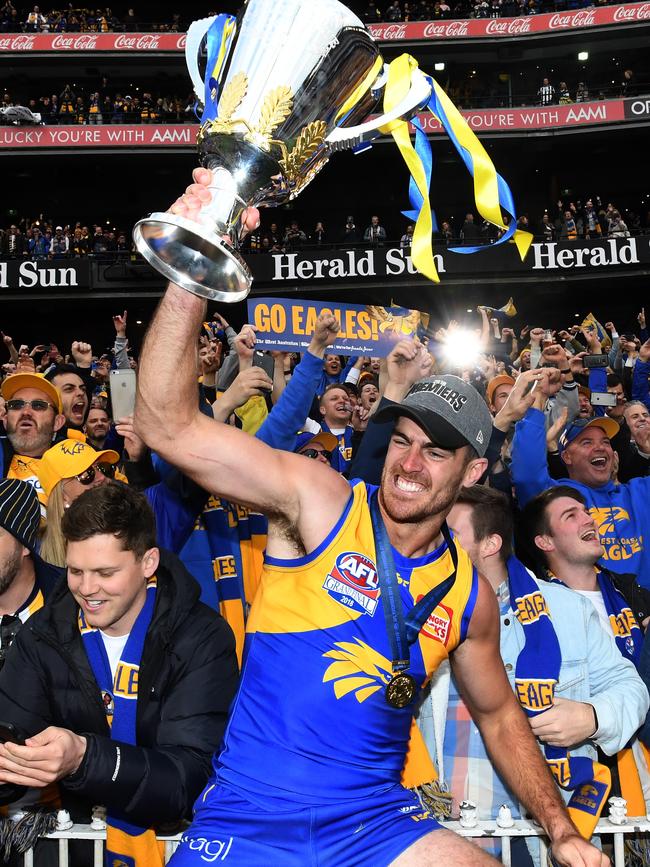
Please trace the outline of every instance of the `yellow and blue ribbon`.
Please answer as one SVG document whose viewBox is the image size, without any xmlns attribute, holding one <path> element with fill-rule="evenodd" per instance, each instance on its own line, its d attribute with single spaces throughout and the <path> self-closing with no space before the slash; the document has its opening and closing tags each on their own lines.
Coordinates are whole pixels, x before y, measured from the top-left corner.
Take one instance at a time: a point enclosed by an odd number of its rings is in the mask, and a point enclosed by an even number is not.
<svg viewBox="0 0 650 867">
<path fill-rule="evenodd" d="M 495 244 L 503 244 L 513 239 L 523 260 L 534 236 L 516 228 L 517 220 L 513 197 L 509 186 L 497 172 L 487 153 L 465 120 L 441 87 L 431 78 L 426 76 L 431 88 L 431 96 L 426 107 L 438 120 L 446 131 L 473 178 L 476 207 L 482 217 L 505 232 Z M 433 160 L 431 145 L 418 118 L 414 117 L 411 122 L 415 130 L 415 147 L 412 142 L 408 123 L 403 119 L 394 120 L 380 128 L 381 132 L 392 135 L 410 172 L 409 195 L 411 209 L 402 213 L 416 222 L 411 249 L 411 258 L 418 271 L 435 282 L 439 281 L 433 258 L 431 234 L 437 229 L 437 221 L 429 203 L 429 192 L 432 178 Z M 388 79 L 384 94 L 384 111 L 389 112 L 407 95 L 410 88 L 412 73 L 419 65 L 412 56 L 405 54 L 392 61 L 388 68 Z M 481 246 L 450 247 L 455 252 L 466 254 L 482 250 Z M 504 222 L 503 212 L 509 216 L 509 223 Z"/>
<path fill-rule="evenodd" d="M 217 117 L 217 107 L 219 96 L 219 81 L 236 27 L 236 20 L 234 16 L 220 13 L 215 19 L 207 32 L 207 59 L 205 79 L 204 107 L 201 119 L 202 124 Z"/>
<path fill-rule="evenodd" d="M 512 193 L 506 181 L 497 173 L 493 163 L 484 148 L 459 111 L 438 83 L 428 77 L 432 87 L 432 95 L 427 107 L 443 126 L 474 180 L 475 203 L 480 214 L 484 219 L 505 231 L 503 236 L 495 242 L 494 246 L 505 243 L 512 238 L 523 260 L 533 239 L 532 234 L 517 229 L 517 217 Z M 473 253 L 483 247 L 467 246 L 459 248 L 452 248 L 454 252 Z M 510 219 L 508 225 L 504 222 L 502 212 L 508 213 Z"/>
<path fill-rule="evenodd" d="M 417 215 L 411 247 L 411 258 L 418 271 L 433 281 L 439 282 L 432 251 L 433 216 L 429 202 L 429 192 L 430 178 L 427 174 L 422 157 L 413 146 L 407 121 L 399 117 L 379 128 L 381 132 L 391 134 L 411 174 L 413 195 L 411 203 Z M 404 99 L 410 90 L 412 70 L 417 67 L 417 61 L 409 55 L 403 54 L 389 64 L 388 77 L 384 92 L 384 112 L 390 112 Z"/>
</svg>

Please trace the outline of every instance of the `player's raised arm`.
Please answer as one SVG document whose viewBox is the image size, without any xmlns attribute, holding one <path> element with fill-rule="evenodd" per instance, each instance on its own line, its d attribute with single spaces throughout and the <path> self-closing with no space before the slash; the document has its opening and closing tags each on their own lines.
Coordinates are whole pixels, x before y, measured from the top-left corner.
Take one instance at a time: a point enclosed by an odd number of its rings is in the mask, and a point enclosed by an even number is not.
<svg viewBox="0 0 650 867">
<path fill-rule="evenodd" d="M 150 447 L 209 491 L 285 520 L 297 528 L 307 551 L 319 543 L 320 528 L 307 528 L 304 534 L 299 523 L 301 508 L 317 492 L 326 532 L 339 515 L 349 496 L 349 486 L 342 478 L 321 463 L 299 456 L 271 449 L 253 437 L 231 426 L 212 420 L 199 411 L 197 396 L 197 359 L 196 336 L 206 313 L 206 301 L 170 283 L 146 336 L 139 369 L 135 422 L 138 432 Z M 200 181 L 209 181 L 210 173 L 203 169 L 196 169 L 196 181 L 172 207 L 172 211 L 193 218 L 210 193 Z M 251 226 L 259 219 L 254 211 Z M 313 531 L 315 542 L 309 538 Z"/>
</svg>

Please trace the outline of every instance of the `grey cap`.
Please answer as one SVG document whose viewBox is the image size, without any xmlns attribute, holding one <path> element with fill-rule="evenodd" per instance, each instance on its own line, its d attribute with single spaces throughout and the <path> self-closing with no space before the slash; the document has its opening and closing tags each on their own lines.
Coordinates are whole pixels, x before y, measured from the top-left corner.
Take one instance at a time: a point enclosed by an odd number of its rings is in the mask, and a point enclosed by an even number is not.
<svg viewBox="0 0 650 867">
<path fill-rule="evenodd" d="M 385 421 L 402 416 L 410 418 L 423 428 L 435 443 L 443 448 L 456 449 L 466 445 L 472 446 L 481 458 L 485 455 L 492 432 L 492 417 L 484 400 L 473 386 L 454 375 L 446 374 L 420 380 L 411 389 L 402 403 L 384 407 L 375 414 L 375 421 Z"/>
</svg>

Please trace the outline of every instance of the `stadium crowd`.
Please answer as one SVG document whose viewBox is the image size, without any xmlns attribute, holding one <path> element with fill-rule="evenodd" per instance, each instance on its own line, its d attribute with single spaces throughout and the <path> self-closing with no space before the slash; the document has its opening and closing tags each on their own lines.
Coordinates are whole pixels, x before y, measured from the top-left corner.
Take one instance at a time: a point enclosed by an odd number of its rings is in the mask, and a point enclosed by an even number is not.
<svg viewBox="0 0 650 867">
<path fill-rule="evenodd" d="M 394 0 L 381 8 L 373 0 L 369 0 L 361 15 L 365 23 L 412 21 L 430 21 L 454 19 L 516 17 L 558 11 L 569 11 L 587 7 L 613 5 L 602 0 L 544 0 L 448 0 L 414 0 L 414 2 L 401 2 Z"/>
<path fill-rule="evenodd" d="M 197 123 L 194 94 L 181 95 L 167 91 L 161 91 L 149 85 L 113 84 L 105 77 L 99 82 L 84 86 L 66 83 L 59 93 L 34 94 L 4 91 L 0 105 L 0 124 L 11 125 L 39 124 L 50 125 L 90 125 L 182 123 Z M 634 96 L 648 91 L 646 81 L 637 81 L 633 69 L 619 69 L 620 61 L 610 73 L 617 77 L 600 81 L 595 79 L 590 82 L 555 80 L 544 76 L 537 91 L 504 93 L 504 84 L 495 76 L 476 73 L 476 69 L 456 74 L 443 83 L 446 90 L 460 109 L 503 107 L 564 105 L 589 101 Z M 14 107 L 26 108 L 32 114 L 11 112 Z"/>
<path fill-rule="evenodd" d="M 64 8 L 50 9 L 36 5 L 31 7 L 18 6 L 11 0 L 6 0 L 0 8 L 0 32 L 184 32 L 188 21 L 178 12 L 163 21 L 153 21 L 156 15 L 143 15 L 133 8 L 126 9 L 123 13 L 115 14 L 112 8 L 97 9 L 78 7 L 71 3 Z M 604 0 L 507 0 L 416 0 L 408 3 L 395 0 L 380 5 L 372 0 L 349 3 L 365 23 L 413 21 L 431 21 L 451 19 L 511 17 L 558 11 L 574 10 L 586 7 L 612 5 Z"/>
<path fill-rule="evenodd" d="M 121 258 L 135 253 L 130 231 L 111 225 L 110 221 L 85 225 L 80 222 L 59 222 L 41 214 L 38 219 L 18 218 L 0 228 L 0 259 L 61 260 L 91 256 L 104 259 Z M 402 230 L 386 229 L 378 215 L 371 215 L 369 221 L 358 227 L 350 214 L 333 230 L 329 230 L 322 221 L 316 221 L 312 230 L 305 231 L 298 220 L 290 218 L 285 226 L 274 221 L 274 214 L 260 227 L 248 235 L 243 244 L 244 252 L 253 254 L 287 252 L 320 248 L 398 245 L 402 248 L 410 248 L 414 229 L 413 224 L 402 224 Z M 629 237 L 647 233 L 650 228 L 650 210 L 643 217 L 632 208 L 624 209 L 611 202 L 605 204 L 598 196 L 584 200 L 558 200 L 555 208 L 545 210 L 539 219 L 531 221 L 524 213 L 519 219 L 519 228 L 533 233 L 538 240 L 555 241 L 595 240 L 605 238 Z M 490 223 L 477 219 L 473 213 L 466 213 L 463 219 L 450 216 L 441 221 L 435 240 L 448 246 L 457 245 L 489 244 L 498 239 L 499 233 Z"/>
<path fill-rule="evenodd" d="M 97 9 L 76 6 L 71 2 L 65 8 L 47 10 L 37 5 L 27 8 L 16 6 L 12 0 L 6 0 L 0 8 L 0 32 L 52 33 L 69 32 L 95 33 L 116 32 L 183 32 L 187 25 L 183 23 L 180 14 L 174 12 L 167 21 L 151 22 L 152 15 L 146 21 L 130 7 L 121 15 L 116 15 L 111 8 Z"/>
<path fill-rule="evenodd" d="M 461 474 L 442 504 L 460 556 L 483 572 L 500 608 L 502 660 L 541 747 L 566 749 L 610 770 L 613 794 L 625 796 L 630 815 L 646 815 L 650 651 L 643 639 L 650 614 L 647 507 L 650 472 L 650 340 L 643 308 L 619 328 L 601 310 L 563 328 L 545 313 L 529 325 L 516 324 L 514 307 L 499 311 L 481 306 L 476 321 L 437 323 L 405 310 L 398 319 L 373 312 L 396 337 L 388 357 L 341 356 L 330 351 L 339 326 L 327 312 L 313 319 L 311 342 L 305 354 L 260 351 L 252 324 L 235 333 L 221 312 L 204 321 L 181 357 L 172 358 L 180 381 L 171 412 L 181 425 L 193 402 L 205 424 L 240 428 L 266 461 L 277 451 L 296 454 L 295 467 L 306 477 L 317 462 L 321 497 L 342 477 L 379 485 L 385 458 L 396 450 L 406 490 L 420 492 L 467 446 L 477 468 L 471 480 Z M 20 323 L 4 323 L 1 398 L 3 479 L 0 483 L 0 719 L 11 734 L 0 747 L 0 802 L 21 804 L 22 824 L 2 818 L 2 838 L 11 856 L 55 823 L 53 810 L 62 803 L 76 819 L 87 819 L 98 801 L 108 809 L 109 835 L 125 821 L 132 834 L 182 828 L 211 773 L 211 757 L 221 744 L 241 662 L 246 622 L 260 581 L 282 573 L 282 560 L 264 559 L 264 548 L 278 544 L 252 493 L 226 498 L 230 483 L 215 487 L 154 435 L 148 413 L 167 413 L 157 402 L 168 375 L 159 355 L 141 361 L 129 350 L 127 312 L 114 316 L 114 349 L 99 355 L 83 340 L 64 348 L 54 333 L 35 348 L 19 344 Z M 416 792 L 425 815 L 457 816 L 460 802 L 473 800 L 480 818 L 492 818 L 501 803 L 521 815 L 513 781 L 496 758 L 493 765 L 448 667 L 421 696 L 418 712 L 420 759 L 405 763 L 403 784 Z M 559 652 L 555 696 L 537 716 L 513 680 L 531 628 L 513 593 L 525 585 L 555 624 L 529 662 L 528 678 L 548 676 L 544 655 Z M 464 637 L 452 621 L 450 595 L 422 627 L 420 641 L 451 651 Z M 373 595 L 361 577 L 348 586 L 336 571 L 327 604 L 374 612 Z M 373 683 L 373 664 L 351 653 L 342 655 L 339 697 Z M 137 374 L 142 402 L 135 420 L 115 390 Z M 472 403 L 471 420 L 459 424 L 448 406 Z M 277 761 L 274 724 L 268 733 L 269 762 Z M 127 715 L 124 698 L 137 698 L 137 721 Z M 513 864 L 527 864 L 528 853 L 515 845 Z M 166 334 L 160 322 L 150 332 L 152 346 Z M 124 673 L 141 662 L 139 682 Z M 48 840 L 40 842 L 36 857 L 47 857 Z M 634 852 L 645 853 L 645 840 L 633 839 Z M 85 864 L 81 843 L 71 863 Z M 141 630 L 139 649 L 130 639 Z"/>
</svg>

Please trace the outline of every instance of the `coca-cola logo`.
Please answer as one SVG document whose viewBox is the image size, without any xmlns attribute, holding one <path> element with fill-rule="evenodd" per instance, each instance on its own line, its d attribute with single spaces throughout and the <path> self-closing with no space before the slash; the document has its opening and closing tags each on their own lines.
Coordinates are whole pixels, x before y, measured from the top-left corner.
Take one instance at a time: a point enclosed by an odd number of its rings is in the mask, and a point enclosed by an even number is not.
<svg viewBox="0 0 650 867">
<path fill-rule="evenodd" d="M 646 20 L 650 18 L 650 4 L 644 3 L 642 6 L 632 7 L 621 6 L 617 7 L 614 13 L 613 18 L 614 22 L 634 20 Z"/>
<path fill-rule="evenodd" d="M 406 35 L 406 24 L 389 24 L 382 27 L 373 28 L 373 37 L 383 40 L 395 40 L 404 39 Z"/>
<path fill-rule="evenodd" d="M 454 21 L 448 23 L 445 27 L 446 34 L 450 37 L 459 37 L 466 36 L 468 32 L 468 26 L 467 21 Z"/>
<path fill-rule="evenodd" d="M 14 37 L 8 37 L 0 39 L 0 50 L 11 51 L 19 51 L 32 50 L 34 47 L 35 35 L 28 35 L 22 34 Z"/>
<path fill-rule="evenodd" d="M 179 37 L 176 44 L 176 48 L 179 49 L 184 49 L 186 45 L 186 34 L 184 34 L 180 36 Z"/>
<path fill-rule="evenodd" d="M 97 46 L 97 36 L 90 34 L 85 34 L 76 36 L 62 35 L 57 35 L 52 41 L 51 47 L 55 50 L 95 50 Z"/>
<path fill-rule="evenodd" d="M 121 35 L 116 38 L 114 45 L 115 49 L 126 50 L 155 50 L 159 48 L 159 36 L 152 34 L 146 34 L 142 35 Z"/>
<path fill-rule="evenodd" d="M 423 38 L 448 37 L 452 38 L 465 37 L 468 33 L 468 25 L 467 21 L 453 21 L 446 24 L 437 24 L 433 22 L 428 23 L 424 28 L 423 33 Z"/>
<path fill-rule="evenodd" d="M 562 14 L 556 14 L 552 15 L 549 21 L 549 29 L 561 29 L 566 28 L 592 26 L 595 22 L 595 10 L 590 9 L 580 10 L 574 13 Z"/>
<path fill-rule="evenodd" d="M 487 35 L 506 35 L 526 33 L 530 32 L 531 26 L 531 22 L 529 18 L 515 18 L 513 19 L 492 19 L 487 22 L 485 31 Z"/>
</svg>

